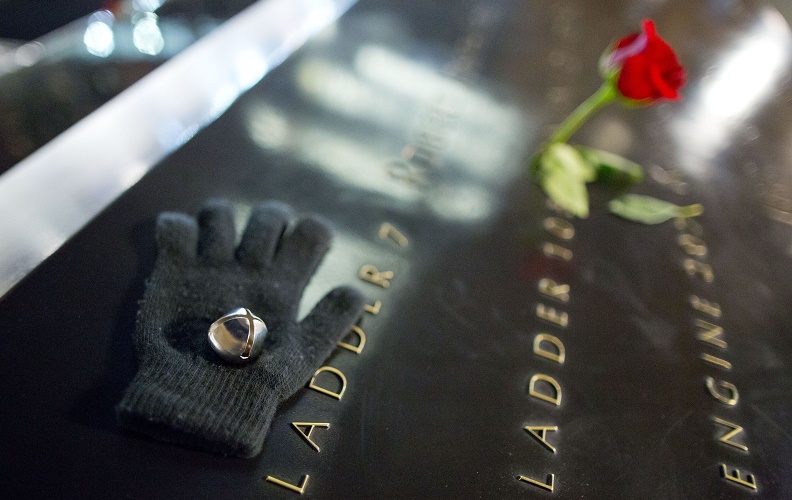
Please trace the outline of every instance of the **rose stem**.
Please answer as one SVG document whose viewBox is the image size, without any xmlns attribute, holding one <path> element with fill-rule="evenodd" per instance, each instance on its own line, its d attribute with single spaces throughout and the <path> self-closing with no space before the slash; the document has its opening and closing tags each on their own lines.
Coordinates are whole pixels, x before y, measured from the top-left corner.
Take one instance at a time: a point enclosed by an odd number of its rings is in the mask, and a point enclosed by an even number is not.
<svg viewBox="0 0 792 500">
<path fill-rule="evenodd" d="M 559 142 L 566 142 L 575 132 L 588 118 L 592 114 L 601 107 L 615 99 L 617 92 L 613 84 L 609 82 L 605 82 L 597 91 L 577 107 L 562 123 L 550 139 L 550 143 Z"/>
</svg>

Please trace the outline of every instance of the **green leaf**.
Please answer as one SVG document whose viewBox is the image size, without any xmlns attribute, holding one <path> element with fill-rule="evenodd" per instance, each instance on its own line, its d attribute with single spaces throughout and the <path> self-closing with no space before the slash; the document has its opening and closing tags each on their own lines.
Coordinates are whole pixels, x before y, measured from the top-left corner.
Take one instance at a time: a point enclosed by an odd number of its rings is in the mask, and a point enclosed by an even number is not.
<svg viewBox="0 0 792 500">
<path fill-rule="evenodd" d="M 592 164 L 588 161 L 572 146 L 566 143 L 558 142 L 549 145 L 547 149 L 542 156 L 542 165 L 540 166 L 543 170 L 556 169 L 564 169 L 570 177 L 587 182 L 593 181 L 596 177 L 596 170 Z"/>
<path fill-rule="evenodd" d="M 621 181 L 626 180 L 632 183 L 640 183 L 643 179 L 643 168 L 639 165 L 619 155 L 609 152 L 582 146 L 577 146 L 578 151 L 588 162 L 594 166 L 597 171 L 597 176 L 600 180 Z"/>
<path fill-rule="evenodd" d="M 703 214 L 703 207 L 698 204 L 686 206 L 680 206 L 653 197 L 631 194 L 627 194 L 614 199 L 609 202 L 609 210 L 616 215 L 632 221 L 647 224 L 658 224 L 674 218 L 683 218 L 697 216 Z"/>
<path fill-rule="evenodd" d="M 585 182 L 572 176 L 568 171 L 558 168 L 550 168 L 541 172 L 540 182 L 541 186 L 547 195 L 556 203 L 565 210 L 581 218 L 588 218 L 589 210 L 588 194 L 587 192 Z"/>
<path fill-rule="evenodd" d="M 547 195 L 556 203 L 566 211 L 581 218 L 588 218 L 589 210 L 588 195 L 585 184 L 595 179 L 596 171 L 592 165 L 583 158 L 575 148 L 565 143 L 552 143 L 532 162 L 532 167 L 539 183 Z"/>
</svg>

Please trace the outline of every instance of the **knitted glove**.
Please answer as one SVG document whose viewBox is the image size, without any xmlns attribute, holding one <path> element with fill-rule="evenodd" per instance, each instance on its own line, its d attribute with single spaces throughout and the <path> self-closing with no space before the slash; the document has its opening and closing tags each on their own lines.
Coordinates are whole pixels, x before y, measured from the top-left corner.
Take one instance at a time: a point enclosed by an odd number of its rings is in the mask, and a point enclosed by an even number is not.
<svg viewBox="0 0 792 500">
<path fill-rule="evenodd" d="M 300 299 L 306 286 L 329 247 L 331 236 L 328 226 L 311 216 L 300 220 L 291 232 L 285 231 L 290 212 L 285 204 L 265 203 L 254 209 L 237 251 L 231 205 L 223 199 L 207 202 L 197 220 L 184 214 L 164 213 L 158 217 L 156 233 L 159 256 L 154 270 L 148 282 L 138 315 L 134 340 L 140 367 L 116 410 L 120 426 L 165 441 L 189 445 L 225 455 L 252 457 L 259 453 L 278 404 L 303 387 L 363 312 L 364 298 L 353 288 L 341 287 L 328 293 L 300 323 L 296 319 Z M 211 348 L 206 334 L 212 322 L 238 307 L 247 307 L 268 325 L 263 355 L 249 365 L 238 366 L 225 365 Z"/>
</svg>

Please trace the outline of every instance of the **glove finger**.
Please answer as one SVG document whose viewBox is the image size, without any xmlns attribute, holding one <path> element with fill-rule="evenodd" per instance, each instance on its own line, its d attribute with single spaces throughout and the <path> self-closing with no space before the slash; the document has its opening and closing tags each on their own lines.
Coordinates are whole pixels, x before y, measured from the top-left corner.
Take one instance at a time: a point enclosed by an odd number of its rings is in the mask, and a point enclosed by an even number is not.
<svg viewBox="0 0 792 500">
<path fill-rule="evenodd" d="M 359 291 L 350 287 L 339 287 L 328 293 L 300 323 L 295 330 L 283 332 L 281 338 L 275 340 L 276 346 L 265 363 L 267 371 L 278 372 L 276 377 L 269 377 L 281 381 L 282 386 L 278 388 L 283 398 L 289 397 L 302 387 L 327 358 L 344 335 L 348 333 L 364 311 L 365 299 Z"/>
<path fill-rule="evenodd" d="M 258 267 L 265 266 L 271 263 L 278 244 L 288 223 L 290 212 L 288 205 L 278 202 L 267 202 L 256 206 L 252 212 L 237 252 L 238 259 L 245 264 Z"/>
<path fill-rule="evenodd" d="M 329 248 L 332 235 L 329 225 L 315 217 L 308 217 L 301 220 L 290 234 L 284 237 L 275 256 L 275 264 L 288 274 L 299 276 L 301 282 L 306 283 L 313 274 Z"/>
<path fill-rule="evenodd" d="M 198 229 L 197 224 L 194 218 L 184 214 L 172 212 L 164 212 L 159 215 L 157 219 L 155 232 L 157 245 L 160 254 L 173 258 L 182 258 L 191 259 L 195 257 L 196 253 L 198 233 Z"/>
<path fill-rule="evenodd" d="M 232 207 L 228 200 L 209 200 L 201 210 L 198 218 L 199 228 L 198 253 L 200 257 L 213 262 L 227 262 L 233 259 L 235 243 L 235 230 Z"/>
</svg>

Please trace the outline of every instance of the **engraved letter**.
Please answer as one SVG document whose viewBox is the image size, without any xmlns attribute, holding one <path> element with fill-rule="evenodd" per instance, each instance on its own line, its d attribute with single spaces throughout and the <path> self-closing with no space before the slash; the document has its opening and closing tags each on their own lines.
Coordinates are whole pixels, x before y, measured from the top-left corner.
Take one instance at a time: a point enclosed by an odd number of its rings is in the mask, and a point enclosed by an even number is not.
<svg viewBox="0 0 792 500">
<path fill-rule="evenodd" d="M 425 169 L 416 166 L 409 162 L 404 161 L 400 159 L 390 161 L 386 164 L 386 168 L 389 175 L 393 178 L 404 182 L 408 184 L 418 185 L 426 183 Z"/>
<path fill-rule="evenodd" d="M 550 334 L 544 333 L 540 333 L 535 336 L 533 344 L 533 352 L 538 355 L 559 363 L 559 364 L 563 364 L 565 359 L 565 349 L 563 343 L 556 337 Z M 555 346 L 556 353 L 542 347 L 541 344 L 544 340 Z"/>
<path fill-rule="evenodd" d="M 380 239 L 385 239 L 390 238 L 397 243 L 400 247 L 408 247 L 408 239 L 399 231 L 392 225 L 388 222 L 384 222 L 380 227 L 378 234 Z"/>
<path fill-rule="evenodd" d="M 543 278 L 538 283 L 538 288 L 541 293 L 549 297 L 557 300 L 563 303 L 568 303 L 570 296 L 570 286 L 567 284 L 560 284 L 551 279 Z"/>
<path fill-rule="evenodd" d="M 691 307 L 710 316 L 714 318 L 720 318 L 721 314 L 721 309 L 718 303 L 708 301 L 699 297 L 695 295 L 691 295 L 689 299 Z"/>
<path fill-rule="evenodd" d="M 678 236 L 677 242 L 686 254 L 696 256 L 705 256 L 707 253 L 707 248 L 703 240 L 689 234 L 683 234 Z"/>
<path fill-rule="evenodd" d="M 546 207 L 561 215 L 569 217 L 571 214 L 565 210 L 563 208 L 548 197 L 546 199 Z"/>
<path fill-rule="evenodd" d="M 529 394 L 532 396 L 560 407 L 562 395 L 561 387 L 555 379 L 549 376 L 541 374 L 536 374 L 530 379 L 529 386 Z M 554 395 L 545 394 L 537 391 L 535 386 L 538 381 L 546 382 L 554 391 Z"/>
<path fill-rule="evenodd" d="M 683 266 L 688 275 L 693 276 L 697 274 L 708 283 L 714 281 L 714 275 L 710 265 L 691 258 L 686 258 L 683 263 Z"/>
<path fill-rule="evenodd" d="M 291 484 L 272 476 L 267 476 L 265 480 L 295 492 L 302 495 L 305 491 L 306 487 L 309 477 L 309 475 L 304 475 L 301 480 L 299 486 Z"/>
<path fill-rule="evenodd" d="M 379 314 L 382 304 L 381 300 L 377 300 L 373 305 L 369 304 L 365 304 L 365 311 L 370 314 L 375 315 Z"/>
<path fill-rule="evenodd" d="M 753 490 L 757 490 L 757 485 L 755 477 L 753 474 L 748 474 L 745 479 L 742 479 L 740 470 L 735 468 L 731 476 L 728 472 L 725 464 L 721 464 L 720 469 L 722 477 L 725 479 Z"/>
<path fill-rule="evenodd" d="M 545 230 L 557 237 L 564 240 L 569 240 L 573 238 L 575 233 L 573 225 L 569 221 L 556 217 L 546 217 L 543 223 Z"/>
<path fill-rule="evenodd" d="M 355 325 L 351 326 L 351 332 L 357 335 L 359 339 L 358 345 L 354 345 L 344 342 L 339 342 L 338 346 L 353 352 L 357 354 L 361 353 L 365 345 L 366 341 L 366 336 L 362 329 Z"/>
<path fill-rule="evenodd" d="M 546 483 L 543 483 L 539 481 L 529 478 L 525 476 L 518 476 L 518 481 L 523 481 L 541 488 L 546 490 L 552 492 L 554 487 L 554 474 L 549 474 Z"/>
<path fill-rule="evenodd" d="M 292 422 L 291 424 L 294 429 L 316 452 L 320 452 L 320 447 L 311 439 L 311 435 L 314 429 L 318 427 L 321 428 L 325 428 L 329 429 L 330 425 L 329 423 L 319 423 L 297 422 Z M 307 428 L 307 432 L 303 431 L 302 427 Z"/>
<path fill-rule="evenodd" d="M 703 233 L 703 229 L 701 225 L 692 218 L 677 218 L 674 222 L 675 227 L 679 230 L 686 230 L 690 233 L 695 235 L 701 237 Z"/>
<path fill-rule="evenodd" d="M 374 284 L 387 289 L 390 285 L 390 280 L 394 278 L 394 273 L 390 271 L 384 271 L 380 272 L 374 265 L 363 265 L 360 269 L 358 275 L 360 279 Z"/>
<path fill-rule="evenodd" d="M 341 400 L 347 385 L 347 380 L 342 372 L 335 368 L 327 366 L 323 366 L 316 371 L 310 380 L 308 386 L 309 389 L 313 389 L 321 393 L 335 398 Z M 320 386 L 316 385 L 315 380 L 319 374 L 326 371 L 329 372 L 337 376 L 341 382 L 340 390 L 336 392 L 326 389 Z"/>
<path fill-rule="evenodd" d="M 536 439 L 553 453 L 556 453 L 556 448 L 549 443 L 546 439 L 546 432 L 549 431 L 558 432 L 558 426 L 526 426 L 524 429 L 532 435 Z"/>
<path fill-rule="evenodd" d="M 724 389 L 728 394 L 728 396 L 720 392 L 716 388 L 716 380 L 708 375 L 706 378 L 706 386 L 708 391 L 713 398 L 722 403 L 729 406 L 734 406 L 738 402 L 739 394 L 736 386 L 728 382 L 721 380 L 717 381 L 717 386 Z"/>
<path fill-rule="evenodd" d="M 568 325 L 568 314 L 565 312 L 557 312 L 553 307 L 548 307 L 541 303 L 536 305 L 536 314 L 539 318 L 564 328 Z"/>
<path fill-rule="evenodd" d="M 570 261 L 573 255 L 572 251 L 566 248 L 560 246 L 553 243 L 545 242 L 542 247 L 543 254 L 548 257 L 556 257 L 562 260 L 566 261 Z"/>
<path fill-rule="evenodd" d="M 732 364 L 724 359 L 716 357 L 706 353 L 701 353 L 700 358 L 705 361 L 714 365 L 722 368 L 728 371 L 732 369 Z"/>
<path fill-rule="evenodd" d="M 729 422 L 716 417 L 713 418 L 715 422 L 724 426 L 732 429 L 731 431 L 719 438 L 720 442 L 727 444 L 747 452 L 748 451 L 748 447 L 742 444 L 731 441 L 731 438 L 743 432 L 743 427 Z"/>
<path fill-rule="evenodd" d="M 697 327 L 703 330 L 697 334 L 698 340 L 709 343 L 722 349 L 726 349 L 728 344 L 724 341 L 718 338 L 723 332 L 723 328 L 719 326 L 703 320 L 697 319 L 695 323 Z"/>
<path fill-rule="evenodd" d="M 438 152 L 430 149 L 417 147 L 420 145 L 410 143 L 404 146 L 401 152 L 401 156 L 412 165 L 419 166 L 426 169 L 431 169 L 440 165 L 442 161 L 442 158 Z"/>
</svg>

